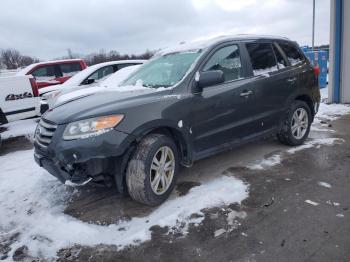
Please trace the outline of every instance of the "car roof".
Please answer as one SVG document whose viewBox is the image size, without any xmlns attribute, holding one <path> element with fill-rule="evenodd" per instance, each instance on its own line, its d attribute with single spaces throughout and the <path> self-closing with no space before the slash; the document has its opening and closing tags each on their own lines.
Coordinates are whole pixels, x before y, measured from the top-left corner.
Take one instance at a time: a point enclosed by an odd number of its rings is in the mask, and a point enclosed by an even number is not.
<svg viewBox="0 0 350 262">
<path fill-rule="evenodd" d="M 212 38 L 202 39 L 197 40 L 188 42 L 183 42 L 173 47 L 164 49 L 159 51 L 156 55 L 163 55 L 178 52 L 182 52 L 199 50 L 208 48 L 216 45 L 222 43 L 230 41 L 256 40 L 275 40 L 292 41 L 285 37 L 265 35 L 238 34 L 240 35 L 225 35 Z"/>
</svg>

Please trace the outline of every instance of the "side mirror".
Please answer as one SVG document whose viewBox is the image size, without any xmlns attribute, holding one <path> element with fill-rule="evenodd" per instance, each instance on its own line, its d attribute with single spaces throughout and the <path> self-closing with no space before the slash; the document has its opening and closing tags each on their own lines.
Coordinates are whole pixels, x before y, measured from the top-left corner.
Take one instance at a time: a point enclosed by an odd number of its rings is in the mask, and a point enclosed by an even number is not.
<svg viewBox="0 0 350 262">
<path fill-rule="evenodd" d="M 214 70 L 212 71 L 201 72 L 200 71 L 199 76 L 196 80 L 197 82 L 197 86 L 201 89 L 211 86 L 223 83 L 225 81 L 223 72 L 220 70 Z"/>
</svg>

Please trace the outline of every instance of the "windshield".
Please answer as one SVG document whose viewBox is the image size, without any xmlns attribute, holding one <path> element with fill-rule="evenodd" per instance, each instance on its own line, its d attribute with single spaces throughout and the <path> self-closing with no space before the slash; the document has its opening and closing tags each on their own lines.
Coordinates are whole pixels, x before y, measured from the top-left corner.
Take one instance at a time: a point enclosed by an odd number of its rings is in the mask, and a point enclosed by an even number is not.
<svg viewBox="0 0 350 262">
<path fill-rule="evenodd" d="M 183 78 L 190 67 L 200 55 L 201 51 L 191 52 L 172 53 L 156 58 L 143 66 L 136 72 L 123 82 L 122 86 L 137 85 L 141 85 L 145 87 L 157 88 L 160 87 L 168 87 L 172 86 L 176 84 Z"/>
</svg>

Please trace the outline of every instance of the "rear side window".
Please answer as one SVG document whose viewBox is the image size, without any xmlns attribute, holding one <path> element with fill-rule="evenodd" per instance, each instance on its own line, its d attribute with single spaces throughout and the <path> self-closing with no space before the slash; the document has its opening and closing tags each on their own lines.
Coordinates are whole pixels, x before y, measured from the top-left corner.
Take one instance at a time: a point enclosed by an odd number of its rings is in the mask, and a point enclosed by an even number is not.
<svg viewBox="0 0 350 262">
<path fill-rule="evenodd" d="M 278 69 L 282 69 L 288 66 L 287 63 L 279 49 L 274 45 L 273 44 L 273 49 L 275 53 L 278 67 Z"/>
<path fill-rule="evenodd" d="M 304 57 L 301 53 L 298 48 L 297 49 L 294 45 L 287 43 L 279 43 L 279 47 L 280 46 L 287 57 L 289 61 L 292 66 L 302 63 L 305 61 Z"/>
<path fill-rule="evenodd" d="M 204 66 L 203 71 L 208 71 L 221 70 L 224 74 L 225 82 L 235 80 L 241 78 L 242 74 L 242 68 L 239 49 L 237 45 L 230 46 L 224 47 L 218 50 L 208 61 Z"/>
<path fill-rule="evenodd" d="M 33 75 L 37 81 L 48 81 L 53 79 L 56 78 L 55 71 L 55 66 L 53 65 L 49 65 L 47 66 L 43 66 L 38 68 L 31 73 L 31 75 Z"/>
<path fill-rule="evenodd" d="M 269 43 L 247 43 L 246 46 L 251 59 L 251 62 L 254 76 L 265 74 L 275 71 L 279 70 L 278 69 L 274 53 L 272 49 L 272 45 Z"/>
<path fill-rule="evenodd" d="M 65 64 L 60 64 L 58 65 L 62 73 L 63 77 L 72 76 L 78 72 L 82 70 L 81 65 L 78 63 L 63 63 Z"/>
<path fill-rule="evenodd" d="M 87 78 L 89 79 L 92 79 L 96 81 L 97 81 L 108 76 L 113 73 L 114 73 L 113 65 L 109 65 L 111 66 L 106 66 L 101 68 L 96 71 L 91 75 Z"/>
</svg>

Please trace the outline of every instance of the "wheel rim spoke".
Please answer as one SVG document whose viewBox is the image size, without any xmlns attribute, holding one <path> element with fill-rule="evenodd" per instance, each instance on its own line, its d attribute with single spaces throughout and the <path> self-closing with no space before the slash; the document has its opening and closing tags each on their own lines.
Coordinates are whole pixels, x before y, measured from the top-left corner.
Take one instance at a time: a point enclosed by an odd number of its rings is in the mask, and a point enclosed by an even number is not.
<svg viewBox="0 0 350 262">
<path fill-rule="evenodd" d="M 153 189 L 153 190 L 157 192 L 158 190 L 159 184 L 161 179 L 161 175 L 158 173 L 157 172 L 156 176 L 151 184 Z"/>
<path fill-rule="evenodd" d="M 153 170 L 157 172 L 159 171 L 159 165 L 157 165 L 157 164 L 153 162 L 151 165 L 151 170 Z"/>
<path fill-rule="evenodd" d="M 160 179 L 162 186 L 163 191 L 166 187 L 167 186 L 166 183 L 164 175 L 162 175 Z"/>
<path fill-rule="evenodd" d="M 294 124 L 296 125 L 292 126 L 292 133 L 294 134 L 296 131 L 298 127 L 298 125 Z"/>
</svg>

